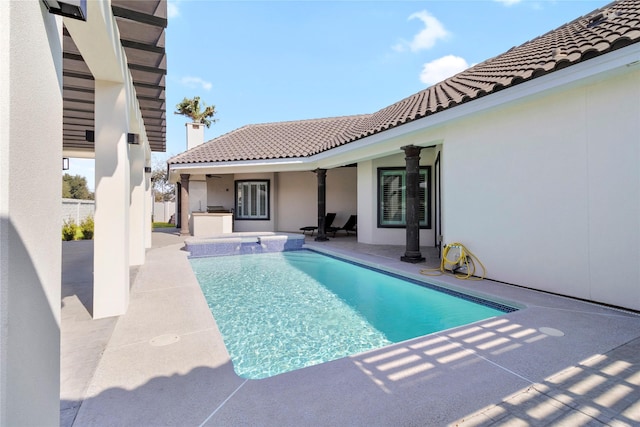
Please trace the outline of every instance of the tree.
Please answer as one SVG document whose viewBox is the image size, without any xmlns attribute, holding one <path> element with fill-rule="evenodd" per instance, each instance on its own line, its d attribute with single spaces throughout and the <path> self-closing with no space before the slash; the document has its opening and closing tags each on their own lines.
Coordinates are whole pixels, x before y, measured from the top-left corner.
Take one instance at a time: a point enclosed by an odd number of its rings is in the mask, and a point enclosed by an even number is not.
<svg viewBox="0 0 640 427">
<path fill-rule="evenodd" d="M 67 198 L 85 200 L 94 200 L 94 193 L 89 191 L 87 181 L 85 177 L 80 175 L 71 176 L 69 173 L 65 173 L 62 178 L 62 197 Z"/>
<path fill-rule="evenodd" d="M 175 185 L 170 183 L 167 170 L 166 163 L 162 162 L 155 162 L 152 171 L 151 179 L 154 192 L 154 201 L 158 202 L 169 201 L 173 201 L 175 194 Z"/>
<path fill-rule="evenodd" d="M 207 106 L 204 102 L 200 103 L 200 97 L 197 96 L 191 99 L 184 97 L 183 101 L 176 105 L 176 110 L 174 114 L 183 115 L 192 119 L 193 122 L 205 124 L 208 129 L 211 124 L 218 120 L 214 119 L 210 120 L 216 113 L 215 106 Z M 204 111 L 200 110 L 204 107 Z"/>
</svg>

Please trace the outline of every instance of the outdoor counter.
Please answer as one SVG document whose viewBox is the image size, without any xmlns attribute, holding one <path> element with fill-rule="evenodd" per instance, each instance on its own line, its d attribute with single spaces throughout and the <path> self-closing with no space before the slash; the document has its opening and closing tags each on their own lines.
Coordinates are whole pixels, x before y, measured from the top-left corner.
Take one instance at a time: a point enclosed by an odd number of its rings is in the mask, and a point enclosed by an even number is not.
<svg viewBox="0 0 640 427">
<path fill-rule="evenodd" d="M 233 213 L 216 213 L 196 212 L 192 212 L 191 217 L 191 223 L 192 235 L 195 237 L 205 237 L 227 233 L 231 233 L 233 230 Z"/>
</svg>

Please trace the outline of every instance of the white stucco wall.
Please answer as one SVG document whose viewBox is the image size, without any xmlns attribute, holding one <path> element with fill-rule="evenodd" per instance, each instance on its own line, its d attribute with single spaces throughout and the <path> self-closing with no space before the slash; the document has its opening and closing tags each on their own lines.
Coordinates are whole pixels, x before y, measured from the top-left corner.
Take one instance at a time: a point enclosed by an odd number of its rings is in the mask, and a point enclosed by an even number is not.
<svg viewBox="0 0 640 427">
<path fill-rule="evenodd" d="M 406 228 L 379 228 L 377 224 L 378 196 L 378 168 L 406 167 L 405 153 L 398 149 L 398 154 L 364 162 L 358 163 L 358 239 L 361 243 L 406 245 Z M 433 189 L 434 175 L 435 148 L 424 148 L 420 153 L 420 166 L 431 166 L 431 228 L 420 230 L 420 246 L 434 246 L 434 193 Z"/>
<path fill-rule="evenodd" d="M 444 235 L 446 243 L 458 241 L 468 246 L 484 263 L 490 278 L 544 290 L 640 310 L 640 167 L 640 71 L 629 69 L 627 74 L 616 76 L 606 81 L 559 92 L 530 101 L 507 106 L 468 120 L 460 121 L 448 128 L 443 150 Z"/>
<path fill-rule="evenodd" d="M 189 181 L 189 212 L 206 212 L 208 201 L 208 195 L 205 175 L 191 175 Z"/>
<path fill-rule="evenodd" d="M 233 209 L 235 204 L 234 197 L 235 192 L 234 183 L 234 174 L 229 174 L 227 175 L 217 175 L 207 178 L 207 202 L 209 206 L 222 206 L 224 209 L 229 210 Z"/>
<path fill-rule="evenodd" d="M 49 14 L 42 2 L 0 2 L 0 125 L 0 409 L 0 425 L 57 425 L 59 421 L 59 404 L 61 249 L 60 220 L 62 213 L 60 199 L 62 144 L 62 20 Z M 46 114 L 40 115 L 35 126 L 24 126 L 33 115 L 34 102 L 46 107 Z"/>
<path fill-rule="evenodd" d="M 277 229 L 280 231 L 299 232 L 300 227 L 317 225 L 318 211 L 317 205 L 318 183 L 316 174 L 310 171 L 303 172 L 284 172 L 278 174 L 278 186 L 277 203 L 279 211 Z M 349 216 L 357 213 L 357 168 L 353 167 L 329 169 L 326 175 L 326 212 L 336 212 L 336 217 L 333 226 L 341 226 L 345 224 Z"/>
</svg>

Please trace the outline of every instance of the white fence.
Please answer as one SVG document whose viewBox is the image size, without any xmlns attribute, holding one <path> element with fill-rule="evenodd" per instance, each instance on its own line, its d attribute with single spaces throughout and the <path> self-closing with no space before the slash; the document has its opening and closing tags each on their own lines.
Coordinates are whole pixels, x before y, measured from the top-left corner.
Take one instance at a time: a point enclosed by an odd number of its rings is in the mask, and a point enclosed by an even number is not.
<svg viewBox="0 0 640 427">
<path fill-rule="evenodd" d="M 91 216 L 93 217 L 95 212 L 95 200 L 83 200 L 62 198 L 62 222 L 71 220 L 75 222 L 75 224 L 80 224 L 86 217 Z"/>
<path fill-rule="evenodd" d="M 171 216 L 175 214 L 175 202 L 154 202 L 153 211 L 153 222 L 170 222 Z"/>
<path fill-rule="evenodd" d="M 83 200 L 62 198 L 62 222 L 64 225 L 64 221 L 73 220 L 76 224 L 80 224 L 86 217 L 91 216 L 93 217 L 95 213 L 95 200 Z M 153 208 L 153 220 L 156 222 L 169 222 L 171 216 L 175 214 L 175 202 L 155 202 Z"/>
</svg>

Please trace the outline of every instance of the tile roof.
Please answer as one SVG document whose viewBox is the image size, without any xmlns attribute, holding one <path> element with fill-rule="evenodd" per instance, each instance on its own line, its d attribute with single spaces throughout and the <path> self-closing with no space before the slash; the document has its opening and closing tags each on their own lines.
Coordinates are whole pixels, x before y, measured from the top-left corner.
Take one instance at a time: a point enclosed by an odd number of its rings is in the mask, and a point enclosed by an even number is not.
<svg viewBox="0 0 640 427">
<path fill-rule="evenodd" d="M 372 114 L 321 119 L 251 125 L 243 127 L 221 136 L 170 159 L 170 164 L 285 158 L 310 156 L 439 112 L 604 54 L 640 41 L 640 0 L 619 0 L 606 6 L 475 66 Z"/>
<path fill-rule="evenodd" d="M 195 163 L 217 161 L 233 161 L 307 157 L 322 152 L 327 141 L 355 126 L 367 116 L 363 115 L 350 116 L 283 122 L 247 125 L 216 138 L 170 159 L 170 163 Z"/>
</svg>

